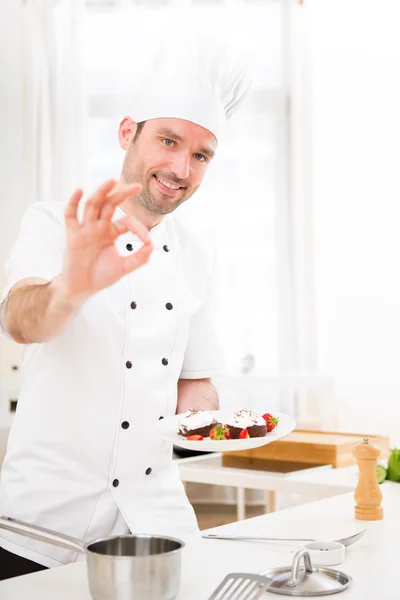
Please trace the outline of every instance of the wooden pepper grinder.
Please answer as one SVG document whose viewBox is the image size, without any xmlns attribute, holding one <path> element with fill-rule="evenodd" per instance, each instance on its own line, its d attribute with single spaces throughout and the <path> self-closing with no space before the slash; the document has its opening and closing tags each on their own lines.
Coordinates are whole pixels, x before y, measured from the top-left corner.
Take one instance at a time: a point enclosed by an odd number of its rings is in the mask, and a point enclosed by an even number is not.
<svg viewBox="0 0 400 600">
<path fill-rule="evenodd" d="M 354 447 L 352 452 L 357 461 L 359 469 L 359 479 L 354 496 L 356 502 L 355 511 L 355 518 L 358 520 L 379 520 L 383 519 L 383 509 L 381 505 L 382 497 L 382 493 L 376 477 L 376 467 L 378 458 L 381 452 L 379 447 L 370 443 L 369 438 L 364 438 L 363 442 Z"/>
</svg>

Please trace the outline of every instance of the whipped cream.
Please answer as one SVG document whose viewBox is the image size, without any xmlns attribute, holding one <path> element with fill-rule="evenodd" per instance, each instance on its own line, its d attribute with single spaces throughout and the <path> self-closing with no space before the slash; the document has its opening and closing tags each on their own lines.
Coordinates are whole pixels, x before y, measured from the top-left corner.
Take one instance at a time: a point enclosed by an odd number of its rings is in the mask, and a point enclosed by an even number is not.
<svg viewBox="0 0 400 600">
<path fill-rule="evenodd" d="M 243 429 L 255 425 L 259 426 L 266 425 L 264 418 L 260 415 L 250 410 L 241 409 L 235 412 L 227 423 L 229 425 L 241 428 Z"/>
<path fill-rule="evenodd" d="M 213 415 L 209 412 L 204 410 L 189 409 L 188 411 L 184 413 L 179 421 L 179 430 L 192 430 L 201 428 L 207 426 L 215 422 Z"/>
</svg>

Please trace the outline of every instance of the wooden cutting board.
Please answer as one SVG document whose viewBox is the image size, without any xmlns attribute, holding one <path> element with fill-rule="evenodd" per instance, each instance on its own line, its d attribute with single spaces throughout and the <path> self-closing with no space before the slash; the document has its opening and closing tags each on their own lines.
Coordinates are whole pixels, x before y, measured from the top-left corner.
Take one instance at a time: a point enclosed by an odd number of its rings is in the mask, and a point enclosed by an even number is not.
<svg viewBox="0 0 400 600">
<path fill-rule="evenodd" d="M 366 437 L 381 448 L 382 458 L 389 456 L 389 437 L 365 434 L 341 433 L 322 431 L 296 429 L 285 437 L 261 447 L 244 451 L 223 453 L 223 466 L 245 466 L 248 462 L 247 468 L 262 468 L 260 461 L 266 461 L 266 465 L 272 461 L 286 461 L 294 463 L 301 463 L 307 465 L 332 465 L 336 468 L 356 464 L 356 460 L 352 454 L 352 449 Z M 244 462 L 244 457 L 249 460 Z"/>
</svg>

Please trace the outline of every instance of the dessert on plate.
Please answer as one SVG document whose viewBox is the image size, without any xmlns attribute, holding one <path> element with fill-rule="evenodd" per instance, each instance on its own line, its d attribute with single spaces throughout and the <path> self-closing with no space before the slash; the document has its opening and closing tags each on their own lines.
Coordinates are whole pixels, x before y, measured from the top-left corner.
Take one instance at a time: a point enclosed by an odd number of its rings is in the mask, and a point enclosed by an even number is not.
<svg viewBox="0 0 400 600">
<path fill-rule="evenodd" d="M 204 437 L 208 437 L 211 431 L 218 423 L 217 421 L 209 411 L 193 409 L 190 409 L 182 414 L 179 420 L 179 434 L 186 437 L 195 435 Z"/>
<path fill-rule="evenodd" d="M 247 430 L 248 436 L 252 438 L 265 436 L 267 432 L 266 420 L 260 415 L 250 410 L 240 409 L 234 413 L 227 421 L 226 424 L 229 429 L 231 439 L 238 439 L 244 437 L 242 433 L 243 430 Z"/>
</svg>

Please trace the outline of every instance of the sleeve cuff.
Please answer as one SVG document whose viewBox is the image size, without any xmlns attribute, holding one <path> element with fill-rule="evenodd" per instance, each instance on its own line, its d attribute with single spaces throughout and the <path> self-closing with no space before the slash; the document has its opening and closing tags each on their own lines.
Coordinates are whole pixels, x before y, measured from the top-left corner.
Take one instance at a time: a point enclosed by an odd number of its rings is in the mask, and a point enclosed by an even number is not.
<svg viewBox="0 0 400 600">
<path fill-rule="evenodd" d="M 210 378 L 220 373 L 226 365 L 222 364 L 220 366 L 213 368 L 205 370 L 199 371 L 181 371 L 180 375 L 180 379 L 195 379 Z"/>
</svg>

